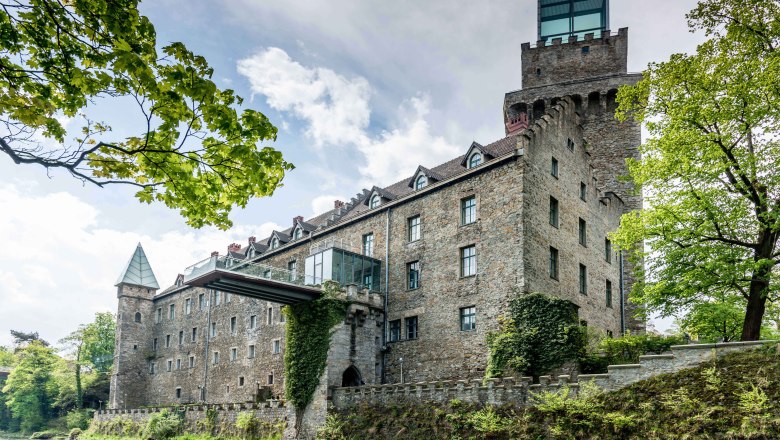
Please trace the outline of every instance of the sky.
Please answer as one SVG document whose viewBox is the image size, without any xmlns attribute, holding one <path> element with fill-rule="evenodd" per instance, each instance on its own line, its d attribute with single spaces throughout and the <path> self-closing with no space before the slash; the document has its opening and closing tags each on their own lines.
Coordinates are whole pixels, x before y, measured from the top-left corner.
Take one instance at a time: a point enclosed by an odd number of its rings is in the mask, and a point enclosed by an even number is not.
<svg viewBox="0 0 780 440">
<path fill-rule="evenodd" d="M 94 317 L 95 312 L 116 311 L 116 280 L 140 241 L 162 287 L 171 285 L 184 268 L 233 242 L 245 245 L 249 236 L 266 237 L 272 230 L 288 228 L 296 215 L 308 217 L 332 208 L 334 199 L 347 200 L 364 188 L 386 185 L 411 175 L 418 165 L 433 166 L 464 153 L 473 140 L 485 145 L 504 136 L 502 105 L 505 92 L 521 88 L 520 43 L 536 41 L 536 0 L 429 0 L 425 1 L 321 0 L 155 0 L 142 3 L 139 8 L 155 25 L 160 46 L 179 40 L 211 63 L 218 86 L 233 89 L 246 99 L 244 105 L 264 113 L 280 129 L 276 142 L 268 142 L 296 166 L 273 196 L 254 200 L 231 214 L 235 226 L 228 231 L 189 228 L 178 213 L 158 204 L 139 204 L 127 188 L 96 188 L 59 173 L 47 173 L 39 167 L 14 165 L 7 156 L 0 156 L 0 345 L 11 345 L 10 329 L 39 332 L 42 338 L 54 343 Z M 611 28 L 629 27 L 629 71 L 640 72 L 651 62 L 666 60 L 673 53 L 694 51 L 702 36 L 689 33 L 684 14 L 696 5 L 694 0 L 612 0 L 610 16 Z M 137 126 L 134 114 L 125 114 L 122 102 L 98 104 L 116 133 L 131 133 Z M 670 320 L 654 320 L 659 329 L 669 328 Z"/>
</svg>

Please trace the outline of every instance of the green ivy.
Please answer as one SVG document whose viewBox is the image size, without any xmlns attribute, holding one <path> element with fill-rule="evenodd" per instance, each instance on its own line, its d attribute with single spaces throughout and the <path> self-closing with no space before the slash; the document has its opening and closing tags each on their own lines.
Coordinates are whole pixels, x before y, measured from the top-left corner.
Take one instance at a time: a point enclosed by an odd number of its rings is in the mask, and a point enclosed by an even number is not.
<svg viewBox="0 0 780 440">
<path fill-rule="evenodd" d="M 496 377 L 504 374 L 510 370 L 519 374 L 537 377 L 563 365 L 567 361 L 577 359 L 584 350 L 585 340 L 585 333 L 579 323 L 576 304 L 540 293 L 518 294 L 510 303 L 510 316 L 501 322 L 501 331 L 489 334 L 487 339 L 489 347 L 490 356 L 486 373 L 486 377 Z"/>
<path fill-rule="evenodd" d="M 285 372 L 285 392 L 287 400 L 292 403 L 297 410 L 303 411 L 311 400 L 326 365 L 333 327 L 344 320 L 347 307 L 346 301 L 335 298 L 335 294 L 339 289 L 338 283 L 326 282 L 323 287 L 323 295 L 317 300 L 286 306 L 283 312 L 286 318 L 286 346 L 284 358 Z"/>
</svg>

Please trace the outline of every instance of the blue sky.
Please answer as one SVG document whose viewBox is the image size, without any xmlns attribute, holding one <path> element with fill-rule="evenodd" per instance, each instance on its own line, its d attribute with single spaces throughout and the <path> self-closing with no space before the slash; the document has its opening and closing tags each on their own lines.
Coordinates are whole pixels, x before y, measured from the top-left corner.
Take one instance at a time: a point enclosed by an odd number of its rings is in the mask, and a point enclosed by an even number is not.
<svg viewBox="0 0 780 440">
<path fill-rule="evenodd" d="M 160 205 L 140 205 L 126 188 L 92 188 L 61 174 L 15 165 L 4 155 L 0 161 L 0 345 L 10 344 L 9 329 L 36 331 L 53 343 L 100 311 L 116 311 L 114 282 L 139 241 L 143 244 L 160 284 L 167 287 L 186 266 L 233 242 L 245 244 L 248 236 L 266 237 L 273 229 L 287 228 L 296 215 L 310 216 L 331 208 L 335 199 L 346 200 L 365 187 L 390 184 L 413 173 L 418 165 L 433 166 L 464 152 L 473 140 L 485 144 L 503 137 L 502 103 L 505 92 L 520 88 L 520 44 L 536 39 L 536 0 L 367 1 L 241 0 L 158 0 L 141 3 L 141 10 L 156 26 L 159 45 L 179 40 L 211 62 L 217 83 L 246 97 L 245 105 L 264 112 L 280 130 L 275 146 L 296 166 L 273 197 L 255 200 L 231 216 L 236 226 L 226 233 L 212 228 L 193 230 L 176 213 Z M 688 33 L 684 14 L 696 4 L 693 0 L 611 1 L 611 28 L 630 27 L 629 71 L 642 71 L 649 62 L 667 59 L 671 53 L 692 51 L 701 37 Z M 117 133 L 132 132 L 136 124 L 121 102 L 106 104 L 100 109 Z"/>
</svg>

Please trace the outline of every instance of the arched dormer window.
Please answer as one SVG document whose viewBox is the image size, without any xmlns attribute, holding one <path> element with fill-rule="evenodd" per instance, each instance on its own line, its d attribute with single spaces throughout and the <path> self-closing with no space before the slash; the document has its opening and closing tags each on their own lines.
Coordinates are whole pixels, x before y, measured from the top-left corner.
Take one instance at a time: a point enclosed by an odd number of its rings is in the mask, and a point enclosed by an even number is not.
<svg viewBox="0 0 780 440">
<path fill-rule="evenodd" d="M 279 241 L 277 237 L 274 237 L 271 242 L 271 249 L 275 249 L 279 247 Z"/>
<path fill-rule="evenodd" d="M 253 258 L 255 256 L 255 252 L 254 248 L 250 248 L 248 252 L 248 258 Z"/>
<path fill-rule="evenodd" d="M 428 182 L 426 176 L 422 174 L 416 179 L 415 184 L 415 189 L 419 190 L 426 186 Z"/>
<path fill-rule="evenodd" d="M 379 206 L 381 201 L 380 195 L 376 194 L 371 198 L 369 207 L 371 208 L 375 208 Z"/>
<path fill-rule="evenodd" d="M 134 321 L 137 323 L 140 323 L 141 321 L 141 314 L 140 312 L 136 312 L 134 317 Z"/>
<path fill-rule="evenodd" d="M 296 228 L 294 231 L 293 235 L 293 239 L 299 239 L 301 238 L 303 234 L 301 228 Z"/>
<path fill-rule="evenodd" d="M 483 159 L 482 154 L 478 152 L 474 152 L 470 157 L 468 163 L 468 168 L 473 168 L 481 164 Z"/>
</svg>

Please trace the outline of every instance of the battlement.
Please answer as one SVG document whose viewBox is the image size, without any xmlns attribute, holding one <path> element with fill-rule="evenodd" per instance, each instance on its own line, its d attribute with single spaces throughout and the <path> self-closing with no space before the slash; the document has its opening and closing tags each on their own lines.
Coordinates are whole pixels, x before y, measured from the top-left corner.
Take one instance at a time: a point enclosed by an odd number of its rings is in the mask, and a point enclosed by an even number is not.
<svg viewBox="0 0 780 440">
<path fill-rule="evenodd" d="M 585 79 L 627 73 L 628 33 L 628 28 L 621 28 L 616 35 L 607 30 L 603 32 L 599 38 L 595 38 L 593 33 L 586 34 L 584 40 L 572 35 L 564 44 L 561 38 L 553 38 L 550 45 L 540 40 L 533 48 L 530 43 L 521 44 L 522 78 L 523 89 L 560 83 L 580 79 Z"/>
</svg>

